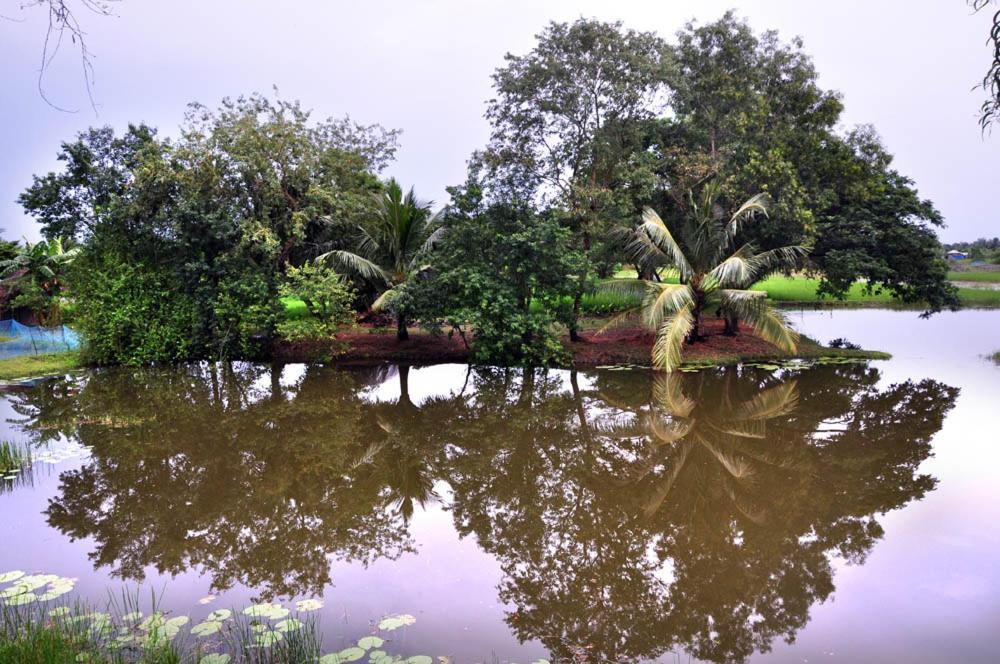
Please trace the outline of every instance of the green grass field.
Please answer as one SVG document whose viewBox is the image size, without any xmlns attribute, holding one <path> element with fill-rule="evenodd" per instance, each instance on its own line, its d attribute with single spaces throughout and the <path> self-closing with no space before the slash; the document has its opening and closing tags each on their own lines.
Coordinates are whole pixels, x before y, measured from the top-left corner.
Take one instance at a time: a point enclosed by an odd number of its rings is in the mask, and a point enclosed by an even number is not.
<svg viewBox="0 0 1000 664">
<path fill-rule="evenodd" d="M 1000 271 L 971 271 L 967 272 L 948 272 L 947 278 L 952 281 L 978 282 L 987 283 L 1000 283 Z"/>
<path fill-rule="evenodd" d="M 281 302 L 284 308 L 286 318 L 293 319 L 308 317 L 309 313 L 305 303 L 301 299 L 290 297 L 281 298 Z"/>
<path fill-rule="evenodd" d="M 866 293 L 863 283 L 855 283 L 843 300 L 829 297 L 820 298 L 817 294 L 819 279 L 776 275 L 758 283 L 751 289 L 767 292 L 769 298 L 776 302 L 787 304 L 823 304 L 833 306 L 867 306 L 880 305 L 891 306 L 899 303 L 886 291 Z M 974 288 L 959 288 L 959 297 L 963 306 L 986 307 L 1000 307 L 1000 291 Z M 986 282 L 995 281 L 1000 282 L 1000 273 L 978 272 L 968 273 L 949 273 L 949 279 L 953 274 L 972 275 L 990 275 L 973 280 Z M 615 274 L 615 278 L 635 278 L 636 274 L 633 269 L 624 269 Z M 663 276 L 665 282 L 676 282 L 676 276 L 664 271 Z"/>
<path fill-rule="evenodd" d="M 71 371 L 80 367 L 80 360 L 78 352 L 64 352 L 47 354 L 19 356 L 0 360 L 0 380 L 14 380 L 49 375 L 56 375 Z"/>
</svg>

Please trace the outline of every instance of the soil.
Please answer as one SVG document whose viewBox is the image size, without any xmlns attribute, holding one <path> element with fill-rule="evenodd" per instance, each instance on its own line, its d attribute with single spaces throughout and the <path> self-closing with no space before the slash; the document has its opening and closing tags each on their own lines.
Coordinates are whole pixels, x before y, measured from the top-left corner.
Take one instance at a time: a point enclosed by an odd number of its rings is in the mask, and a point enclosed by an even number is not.
<svg viewBox="0 0 1000 664">
<path fill-rule="evenodd" d="M 282 341 L 272 351 L 273 359 L 283 362 L 321 361 L 343 365 L 383 362 L 398 362 L 424 365 L 442 363 L 462 363 L 470 361 L 471 353 L 460 336 L 434 335 L 411 327 L 409 341 L 397 341 L 394 329 L 363 327 L 339 334 L 335 340 L 291 343 Z M 702 340 L 684 347 L 683 354 L 685 363 L 702 364 L 731 364 L 739 361 L 788 359 L 792 357 L 871 357 L 879 355 L 858 351 L 842 351 L 825 348 L 808 339 L 801 339 L 798 353 L 790 355 L 756 336 L 745 324 L 737 336 L 723 335 L 723 320 L 707 319 L 701 325 Z M 572 366 L 594 366 L 626 364 L 649 365 L 655 335 L 644 328 L 622 327 L 601 334 L 596 331 L 581 331 L 581 341 L 572 344 L 567 337 L 562 341 L 572 356 Z"/>
</svg>

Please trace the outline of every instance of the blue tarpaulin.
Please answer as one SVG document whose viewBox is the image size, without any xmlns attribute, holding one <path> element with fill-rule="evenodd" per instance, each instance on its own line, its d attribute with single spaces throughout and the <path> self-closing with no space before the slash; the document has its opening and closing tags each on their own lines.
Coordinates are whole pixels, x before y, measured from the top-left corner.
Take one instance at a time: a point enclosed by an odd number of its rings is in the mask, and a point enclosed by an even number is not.
<svg viewBox="0 0 1000 664">
<path fill-rule="evenodd" d="M 24 355 L 58 352 L 77 349 L 79 345 L 79 339 L 76 333 L 66 326 L 61 326 L 54 328 L 46 328 L 24 325 L 13 320 L 0 320 L 0 336 L 10 340 L 0 342 L 0 359 Z"/>
</svg>

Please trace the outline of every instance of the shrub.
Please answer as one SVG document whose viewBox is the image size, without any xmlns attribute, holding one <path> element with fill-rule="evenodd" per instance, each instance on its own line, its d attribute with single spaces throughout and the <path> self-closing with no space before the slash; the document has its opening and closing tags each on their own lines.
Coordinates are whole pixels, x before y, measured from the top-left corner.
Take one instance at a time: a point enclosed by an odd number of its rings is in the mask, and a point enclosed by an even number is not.
<svg viewBox="0 0 1000 664">
<path fill-rule="evenodd" d="M 279 336 L 290 341 L 333 337 L 338 326 L 353 320 L 352 302 L 354 295 L 352 291 L 340 276 L 327 265 L 309 262 L 299 268 L 289 267 L 284 282 L 279 288 L 284 302 L 301 301 L 308 315 L 299 312 L 278 323 L 277 330 Z"/>
<path fill-rule="evenodd" d="M 184 360 L 192 355 L 192 340 L 197 312 L 194 302 L 176 289 L 176 283 L 167 275 L 138 264 L 130 264 L 105 254 L 98 262 L 82 268 L 75 282 L 76 307 L 74 313 L 74 325 L 83 338 L 83 357 L 85 361 L 101 364 L 114 363 L 139 364 L 155 361 Z"/>
</svg>

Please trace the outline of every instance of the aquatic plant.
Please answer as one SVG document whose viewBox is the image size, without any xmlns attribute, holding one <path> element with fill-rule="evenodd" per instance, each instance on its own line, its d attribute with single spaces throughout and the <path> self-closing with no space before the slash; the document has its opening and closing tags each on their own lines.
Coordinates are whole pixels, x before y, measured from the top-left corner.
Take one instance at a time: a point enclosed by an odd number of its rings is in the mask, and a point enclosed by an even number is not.
<svg viewBox="0 0 1000 664">
<path fill-rule="evenodd" d="M 160 608 L 160 598 L 152 592 L 144 612 L 138 589 L 111 596 L 102 611 L 79 602 L 62 604 L 55 601 L 73 590 L 76 580 L 51 574 L 27 574 L 19 569 L 0 574 L 0 662 L 60 662 L 71 661 L 110 664 L 286 664 L 305 662 L 340 664 L 366 659 L 373 664 L 434 664 L 430 655 L 401 656 L 382 649 L 388 641 L 377 634 L 413 625 L 417 619 L 408 613 L 383 616 L 370 634 L 362 637 L 353 645 L 334 653 L 322 653 L 322 639 L 312 612 L 324 605 L 319 599 L 307 599 L 296 602 L 296 608 L 310 615 L 293 616 L 291 610 L 277 602 L 263 602 L 238 610 L 224 608 L 212 610 L 197 624 L 188 615 L 174 615 Z"/>
<path fill-rule="evenodd" d="M 14 443 L 7 441 L 0 441 L 0 480 L 5 480 L 10 481 L 18 479 L 21 474 L 31 463 L 31 458 L 30 451 L 23 449 Z"/>
</svg>

